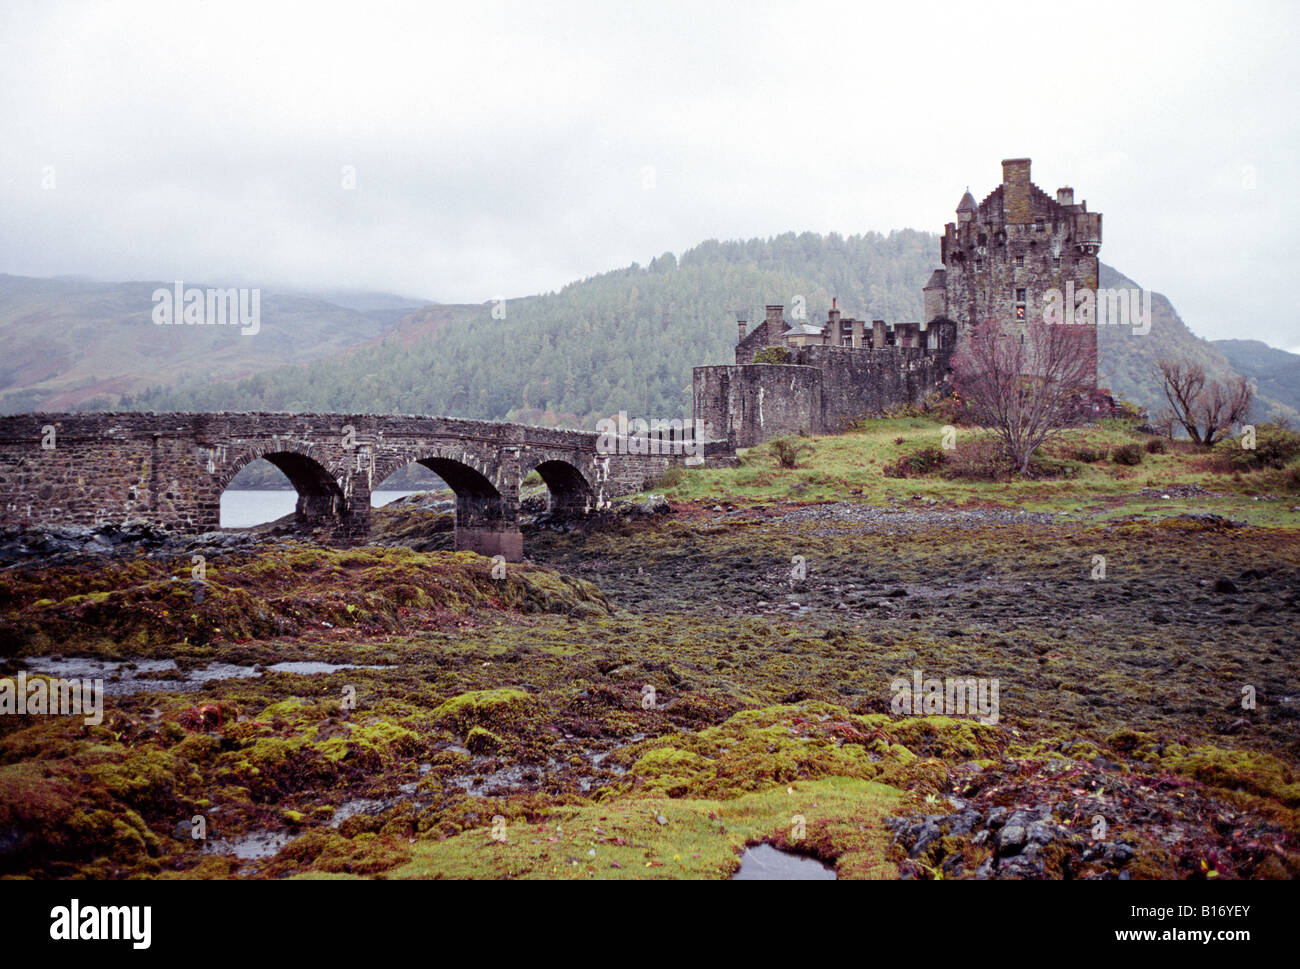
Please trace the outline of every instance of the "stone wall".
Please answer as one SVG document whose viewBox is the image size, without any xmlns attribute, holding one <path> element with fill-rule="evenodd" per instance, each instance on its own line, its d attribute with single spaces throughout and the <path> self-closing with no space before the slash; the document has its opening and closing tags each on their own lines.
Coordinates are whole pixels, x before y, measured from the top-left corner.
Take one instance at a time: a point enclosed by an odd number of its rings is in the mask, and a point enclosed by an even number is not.
<svg viewBox="0 0 1300 969">
<path fill-rule="evenodd" d="M 822 374 L 808 365 L 740 365 L 694 367 L 693 384 L 695 419 L 703 421 L 706 438 L 729 441 L 732 447 L 746 447 L 782 435 L 802 432 L 816 434 L 822 432 Z"/>
<path fill-rule="evenodd" d="M 944 386 L 952 354 L 952 349 L 933 351 L 920 348 L 887 347 L 880 349 L 858 349 L 823 346 L 811 346 L 791 350 L 792 362 L 817 369 L 821 375 L 820 407 L 820 433 L 839 433 L 861 418 L 878 416 L 891 408 L 908 404 L 919 405 L 928 395 Z"/>
<path fill-rule="evenodd" d="M 811 346 L 790 348 L 790 365 L 703 366 L 693 369 L 694 418 L 703 421 L 706 436 L 742 449 L 787 434 L 839 433 L 861 418 L 876 416 L 895 406 L 921 403 L 928 395 L 944 386 L 954 348 L 938 350 L 911 348 L 856 349 L 847 347 Z"/>
</svg>

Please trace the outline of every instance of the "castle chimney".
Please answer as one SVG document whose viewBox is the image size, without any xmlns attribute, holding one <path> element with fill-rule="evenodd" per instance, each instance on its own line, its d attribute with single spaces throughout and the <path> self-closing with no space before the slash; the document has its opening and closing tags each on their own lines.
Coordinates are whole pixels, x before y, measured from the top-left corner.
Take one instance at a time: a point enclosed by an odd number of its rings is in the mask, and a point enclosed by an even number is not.
<svg viewBox="0 0 1300 969">
<path fill-rule="evenodd" d="M 766 340 L 766 345 L 778 345 L 782 339 L 784 323 L 784 309 L 783 304 L 765 305 L 766 318 L 765 325 L 767 333 Z"/>
<path fill-rule="evenodd" d="M 735 316 L 738 327 L 738 343 L 743 341 L 746 335 L 747 323 L 747 311 L 743 310 L 736 310 Z"/>
<path fill-rule="evenodd" d="M 1031 221 L 1031 189 L 1030 172 L 1031 160 L 1027 158 L 1003 159 L 1003 199 L 1004 217 L 1009 224 L 1025 224 Z"/>
<path fill-rule="evenodd" d="M 837 307 L 837 297 L 832 298 L 832 307 L 829 312 L 825 335 L 827 345 L 836 346 L 842 345 L 843 341 L 841 322 L 841 313 Z"/>
<path fill-rule="evenodd" d="M 1062 187 L 1057 189 L 1057 203 L 1063 206 L 1069 206 L 1074 204 L 1074 196 L 1072 187 Z"/>
<path fill-rule="evenodd" d="M 851 345 L 854 349 L 863 347 L 864 323 L 860 320 L 855 319 L 850 321 L 851 329 Z"/>
<path fill-rule="evenodd" d="M 872 320 L 873 334 L 873 347 L 877 349 L 887 346 L 887 339 L 886 326 L 884 320 Z"/>
</svg>

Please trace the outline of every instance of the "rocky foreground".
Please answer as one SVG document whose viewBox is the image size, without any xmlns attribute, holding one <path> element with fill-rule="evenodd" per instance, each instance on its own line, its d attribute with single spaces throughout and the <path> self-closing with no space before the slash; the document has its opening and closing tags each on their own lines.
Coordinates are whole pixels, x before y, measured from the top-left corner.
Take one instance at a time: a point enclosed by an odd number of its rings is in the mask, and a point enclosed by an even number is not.
<svg viewBox="0 0 1300 969">
<path fill-rule="evenodd" d="M 1299 872 L 1300 539 L 1293 530 L 1250 527 L 1209 515 L 1123 520 L 928 506 L 754 505 L 644 503 L 582 530 L 539 513 L 524 535 L 531 562 L 494 575 L 489 559 L 451 551 L 446 507 L 415 500 L 381 514 L 374 545 L 338 551 L 269 530 L 184 537 L 122 531 L 0 537 L 0 675 L 103 676 L 109 695 L 102 724 L 71 717 L 0 717 L 0 874 L 42 877 L 276 877 L 325 874 L 394 877 L 729 877 L 745 844 L 766 841 L 825 859 L 841 878 L 1288 878 Z M 898 712 L 894 680 L 922 675 L 999 681 L 997 719 Z"/>
</svg>

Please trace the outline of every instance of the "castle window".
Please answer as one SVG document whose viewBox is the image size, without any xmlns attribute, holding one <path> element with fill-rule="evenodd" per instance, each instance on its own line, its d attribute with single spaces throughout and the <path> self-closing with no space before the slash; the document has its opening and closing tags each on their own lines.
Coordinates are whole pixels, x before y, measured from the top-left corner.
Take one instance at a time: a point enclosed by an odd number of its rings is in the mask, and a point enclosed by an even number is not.
<svg viewBox="0 0 1300 969">
<path fill-rule="evenodd" d="M 1053 258 L 1052 263 L 1053 269 L 1060 269 L 1061 265 L 1061 260 L 1059 256 Z"/>
<path fill-rule="evenodd" d="M 1015 317 L 1016 321 L 1021 322 L 1025 321 L 1026 317 L 1026 307 L 1022 304 L 1017 304 L 1015 308 Z"/>
<path fill-rule="evenodd" d="M 1016 300 L 1019 302 L 1024 302 L 1026 299 L 1026 289 L 1022 288 L 1018 288 L 1016 291 Z"/>
<path fill-rule="evenodd" d="M 1015 258 L 1015 263 L 1016 267 L 1024 267 L 1024 255 L 1017 255 Z"/>
</svg>

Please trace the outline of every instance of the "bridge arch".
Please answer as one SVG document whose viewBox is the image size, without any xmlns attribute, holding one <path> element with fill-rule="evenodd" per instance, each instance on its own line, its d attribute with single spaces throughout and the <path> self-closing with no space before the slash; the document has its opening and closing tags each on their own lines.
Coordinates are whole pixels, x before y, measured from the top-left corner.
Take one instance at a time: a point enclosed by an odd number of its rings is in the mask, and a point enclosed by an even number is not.
<svg viewBox="0 0 1300 969">
<path fill-rule="evenodd" d="M 387 455 L 376 460 L 371 480 L 377 483 L 412 463 L 418 463 L 436 474 L 455 493 L 455 547 L 459 550 L 473 550 L 485 555 L 504 555 L 510 562 L 522 559 L 522 537 L 518 525 L 518 482 L 504 480 L 496 453 L 486 456 L 460 444 Z"/>
<path fill-rule="evenodd" d="M 245 466 L 259 459 L 267 461 L 287 478 L 298 494 L 295 511 L 296 520 L 302 525 L 315 526 L 335 523 L 348 516 L 348 503 L 342 488 L 327 468 L 310 455 L 294 450 L 248 451 L 225 466 L 218 483 L 218 494 L 224 492 L 235 477 Z"/>
<path fill-rule="evenodd" d="M 597 498 L 597 490 L 586 473 L 567 456 L 551 456 L 541 455 L 521 466 L 521 476 L 535 470 L 548 488 L 548 511 L 554 514 L 570 515 L 585 514 L 595 509 Z"/>
</svg>

